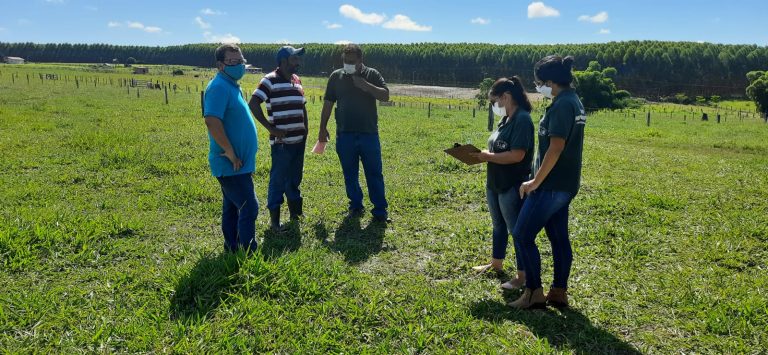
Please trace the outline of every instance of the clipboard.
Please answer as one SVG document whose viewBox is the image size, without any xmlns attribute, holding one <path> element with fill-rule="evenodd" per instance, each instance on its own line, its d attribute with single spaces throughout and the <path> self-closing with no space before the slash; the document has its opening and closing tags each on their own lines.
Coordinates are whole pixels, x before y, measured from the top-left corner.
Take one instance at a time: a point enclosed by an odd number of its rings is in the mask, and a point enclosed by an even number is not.
<svg viewBox="0 0 768 355">
<path fill-rule="evenodd" d="M 453 148 L 445 149 L 444 152 L 459 160 L 464 163 L 468 165 L 473 165 L 483 163 L 483 161 L 471 156 L 470 153 L 478 153 L 482 151 L 471 144 L 461 145 L 455 142 Z"/>
</svg>

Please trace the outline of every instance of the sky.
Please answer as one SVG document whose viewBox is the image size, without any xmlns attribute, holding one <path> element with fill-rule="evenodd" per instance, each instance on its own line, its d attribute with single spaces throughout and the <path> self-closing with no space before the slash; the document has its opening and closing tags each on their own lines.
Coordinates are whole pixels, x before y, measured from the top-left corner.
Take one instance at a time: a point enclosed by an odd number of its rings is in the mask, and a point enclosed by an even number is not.
<svg viewBox="0 0 768 355">
<path fill-rule="evenodd" d="M 212 42 L 269 43 L 365 43 L 476 42 L 502 44 L 596 43 L 631 40 L 656 40 L 768 45 L 768 0 L 697 1 L 691 0 L 646 0 L 642 1 L 606 0 L 547 0 L 543 1 L 501 0 L 470 1 L 406 0 L 371 1 L 355 0 L 329 1 L 298 0 L 269 2 L 260 1 L 138 0 L 126 1 L 104 0 L 0 0 L 0 42 L 69 43 L 105 43 L 123 45 L 171 45 Z"/>
</svg>

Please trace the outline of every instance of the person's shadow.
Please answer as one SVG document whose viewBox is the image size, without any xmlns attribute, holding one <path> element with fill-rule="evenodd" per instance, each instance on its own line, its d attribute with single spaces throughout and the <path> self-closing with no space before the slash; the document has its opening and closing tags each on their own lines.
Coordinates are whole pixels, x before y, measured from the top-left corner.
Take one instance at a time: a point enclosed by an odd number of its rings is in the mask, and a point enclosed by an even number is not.
<svg viewBox="0 0 768 355">
<path fill-rule="evenodd" d="M 325 246 L 332 250 L 342 254 L 348 264 L 358 264 L 364 262 L 374 255 L 383 251 L 391 250 L 391 248 L 383 246 L 384 235 L 387 227 L 386 223 L 382 222 L 371 221 L 365 228 L 361 228 L 360 217 L 351 217 L 347 216 L 335 232 L 333 240 L 328 241 L 328 230 L 322 222 L 315 225 L 315 235 Z"/>
<path fill-rule="evenodd" d="M 561 311 L 549 308 L 545 310 L 516 310 L 504 304 L 517 299 L 510 293 L 505 293 L 505 303 L 489 300 L 480 301 L 473 304 L 470 308 L 471 314 L 476 318 L 497 323 L 507 320 L 523 324 L 535 335 L 539 338 L 546 338 L 549 343 L 560 350 L 571 350 L 577 354 L 642 354 L 636 348 L 607 331 L 593 325 L 589 319 L 576 309 L 568 308 Z M 519 296 L 519 292 L 513 295 Z"/>
<path fill-rule="evenodd" d="M 262 255 L 267 259 L 277 258 L 278 257 L 285 253 L 293 252 L 299 249 L 302 243 L 302 234 L 300 222 L 296 221 L 291 221 L 286 224 L 286 229 L 282 232 L 276 232 L 267 227 L 262 236 L 261 251 Z"/>
<path fill-rule="evenodd" d="M 204 318 L 220 304 L 228 295 L 237 282 L 236 278 L 242 262 L 247 254 L 243 251 L 235 253 L 208 254 L 202 257 L 188 274 L 180 279 L 171 300 L 169 310 L 172 318 L 187 321 L 196 321 Z"/>
</svg>

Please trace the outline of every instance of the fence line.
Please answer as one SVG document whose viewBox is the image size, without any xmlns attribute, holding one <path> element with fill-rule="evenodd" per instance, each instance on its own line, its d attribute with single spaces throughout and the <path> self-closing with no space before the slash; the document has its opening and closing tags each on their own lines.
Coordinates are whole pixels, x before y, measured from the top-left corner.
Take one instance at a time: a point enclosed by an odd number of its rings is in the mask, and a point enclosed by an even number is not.
<svg viewBox="0 0 768 355">
<path fill-rule="evenodd" d="M 65 85 L 71 85 L 76 90 L 85 87 L 100 87 L 125 88 L 127 95 L 131 95 L 134 90 L 137 98 L 141 98 L 141 90 L 158 90 L 163 93 L 162 100 L 166 105 L 170 104 L 169 90 L 174 95 L 181 93 L 191 95 L 199 92 L 203 98 L 205 80 L 200 81 L 201 85 L 160 80 L 156 78 L 144 78 L 133 76 L 123 76 L 115 75 L 111 77 L 80 75 L 63 75 L 56 73 L 26 73 L 25 80 L 21 80 L 18 72 L 12 72 L 10 76 L 12 85 L 23 85 L 26 80 L 26 86 L 33 85 L 38 82 L 31 79 L 38 79 L 41 85 L 61 83 Z M 651 120 L 657 118 L 673 118 L 673 114 L 683 115 L 684 120 L 698 118 L 702 120 L 709 120 L 710 113 L 718 123 L 722 121 L 727 122 L 728 118 L 733 117 L 742 120 L 746 118 L 762 118 L 756 108 L 754 111 L 733 108 L 725 106 L 695 106 L 666 103 L 658 103 L 652 112 L 646 108 L 609 110 L 594 108 L 586 108 L 592 114 L 599 114 L 603 112 L 609 112 L 613 115 L 628 117 L 631 112 L 633 118 L 637 118 L 637 113 L 645 113 L 647 125 L 651 125 Z M 493 117 L 490 110 L 490 104 L 487 109 L 476 105 L 466 104 L 467 99 L 453 99 L 460 103 L 437 103 L 426 101 L 417 102 L 411 101 L 397 101 L 381 102 L 379 106 L 386 107 L 420 109 L 425 111 L 426 117 L 431 117 L 434 110 L 440 109 L 450 111 L 471 112 L 473 118 L 488 111 L 489 127 L 492 127 Z M 323 101 L 323 95 L 312 95 L 307 96 L 307 101 L 313 103 Z M 547 101 L 538 103 L 535 112 L 541 111 L 541 106 L 545 105 Z M 307 88 L 323 88 L 319 86 L 307 86 Z M 247 92 L 243 88 L 243 96 L 247 98 Z M 453 100 L 448 98 L 440 98 L 444 100 Z"/>
</svg>

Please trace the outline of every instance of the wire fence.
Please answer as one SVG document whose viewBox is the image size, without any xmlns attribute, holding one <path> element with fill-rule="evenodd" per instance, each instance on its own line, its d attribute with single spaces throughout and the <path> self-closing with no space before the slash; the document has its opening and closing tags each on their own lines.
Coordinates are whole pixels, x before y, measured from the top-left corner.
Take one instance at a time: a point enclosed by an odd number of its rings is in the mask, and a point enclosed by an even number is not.
<svg viewBox="0 0 768 355">
<path fill-rule="evenodd" d="M 199 95 L 201 111 L 206 84 L 216 72 L 207 72 L 203 75 L 197 74 L 193 77 L 187 76 L 168 76 L 156 77 L 116 73 L 92 75 L 65 74 L 53 72 L 29 72 L 22 74 L 0 70 L 0 83 L 5 82 L 17 87 L 37 85 L 66 87 L 73 94 L 80 90 L 92 87 L 104 89 L 109 88 L 140 99 L 144 96 L 144 100 L 157 99 L 156 95 L 146 94 L 160 92 L 160 103 L 168 105 L 180 95 Z M 614 116 L 630 118 L 645 118 L 649 127 L 653 119 L 662 118 L 689 120 L 697 119 L 722 123 L 735 120 L 760 119 L 768 121 L 768 117 L 758 111 L 718 105 L 712 106 L 699 106 L 666 103 L 629 109 L 608 110 L 597 108 L 585 108 L 593 115 L 604 115 L 609 112 Z M 402 108 L 421 110 L 428 119 L 437 110 L 465 112 L 473 117 L 487 117 L 490 130 L 494 119 L 490 106 L 482 107 L 471 99 L 455 97 L 467 97 L 466 88 L 444 88 L 440 91 L 418 92 L 419 87 L 410 87 L 412 96 L 395 96 L 391 101 L 379 103 L 381 107 Z M 324 85 L 306 85 L 308 103 L 314 104 L 323 102 Z M 533 115 L 542 115 L 548 101 L 537 101 Z M 251 93 L 245 88 L 241 88 L 242 95 L 247 100 Z M 440 99 L 434 102 L 429 99 Z"/>
</svg>

